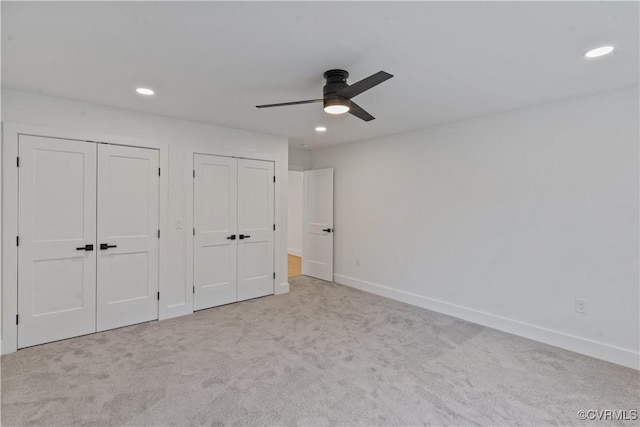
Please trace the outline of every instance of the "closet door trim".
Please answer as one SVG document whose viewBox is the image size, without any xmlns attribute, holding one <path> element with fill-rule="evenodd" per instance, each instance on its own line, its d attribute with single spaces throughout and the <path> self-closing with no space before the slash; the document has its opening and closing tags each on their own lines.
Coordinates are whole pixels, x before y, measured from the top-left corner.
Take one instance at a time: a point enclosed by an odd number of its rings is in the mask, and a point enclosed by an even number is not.
<svg viewBox="0 0 640 427">
<path fill-rule="evenodd" d="M 168 294 L 168 239 L 170 232 L 168 218 L 168 175 L 169 167 L 167 142 L 148 139 L 130 138 L 83 130 L 75 130 L 5 121 L 2 125 L 2 153 L 1 151 L 3 206 L 1 214 L 2 232 L 2 355 L 17 351 L 18 327 L 15 320 L 18 314 L 18 249 L 16 242 L 18 235 L 18 169 L 17 164 L 19 135 L 24 135 L 111 144 L 145 148 L 153 148 L 159 150 L 161 170 L 159 200 L 159 223 L 161 231 L 159 242 L 159 287 L 161 296 L 159 308 L 159 319 L 168 318 L 172 307 L 163 300 L 162 295 Z M 187 314 L 188 310 L 183 307 L 181 314 Z"/>
<path fill-rule="evenodd" d="M 277 295 L 289 292 L 287 269 L 286 232 L 287 228 L 286 217 L 287 207 L 286 203 L 287 193 L 287 171 L 288 167 L 286 150 L 280 155 L 267 147 L 266 151 L 256 150 L 250 153 L 242 154 L 237 152 L 238 150 L 230 146 L 227 148 L 213 147 L 206 144 L 196 144 L 184 153 L 184 179 L 188 184 L 186 188 L 186 209 L 185 213 L 186 243 L 186 251 L 185 256 L 186 260 L 185 279 L 188 302 L 193 311 L 194 255 L 194 237 L 190 231 L 194 228 L 194 197 L 193 160 L 195 155 L 200 154 L 239 159 L 269 161 L 273 163 L 276 180 L 274 186 L 274 222 L 276 226 L 273 244 L 273 260 L 276 277 L 273 283 L 273 294 Z"/>
</svg>

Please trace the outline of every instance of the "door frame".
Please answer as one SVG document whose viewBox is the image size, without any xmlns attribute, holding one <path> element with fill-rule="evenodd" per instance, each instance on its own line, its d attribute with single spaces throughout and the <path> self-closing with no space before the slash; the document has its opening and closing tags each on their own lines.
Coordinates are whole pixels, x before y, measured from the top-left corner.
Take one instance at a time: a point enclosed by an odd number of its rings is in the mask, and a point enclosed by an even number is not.
<svg viewBox="0 0 640 427">
<path fill-rule="evenodd" d="M 18 311 L 18 250 L 15 237 L 18 236 L 18 169 L 16 164 L 19 135 L 27 135 L 136 147 L 158 149 L 161 172 L 159 183 L 159 226 L 162 231 L 159 240 L 159 290 L 162 296 L 168 289 L 168 236 L 169 232 L 168 213 L 168 143 L 151 141 L 107 134 L 61 129 L 52 127 L 12 122 L 2 122 L 1 175 L 2 179 L 1 242 L 2 311 L 1 353 L 5 354 L 17 351 L 18 328 L 16 322 Z M 167 307 L 159 302 L 158 312 L 159 320 L 167 318 Z"/>
<path fill-rule="evenodd" d="M 266 160 L 234 156 L 230 155 L 206 154 L 195 152 L 192 155 L 192 169 L 195 174 L 196 160 L 196 156 L 208 156 L 227 159 L 233 159 L 236 163 L 236 199 L 236 232 L 240 231 L 239 207 L 240 195 L 239 187 L 240 185 L 240 160 L 246 160 L 272 163 L 273 169 L 273 176 L 276 177 L 276 162 L 272 160 Z M 191 274 L 191 279 L 187 279 L 187 284 L 191 285 L 193 290 L 192 297 L 193 311 L 195 311 L 195 237 L 195 233 L 189 233 L 187 228 L 187 233 L 191 239 L 191 247 L 192 255 L 190 263 L 187 265 L 187 269 Z M 192 198 L 190 205 L 191 209 L 191 217 L 192 229 L 195 224 L 195 182 L 196 174 L 192 176 L 191 194 Z M 236 300 L 231 303 L 245 301 L 238 299 L 239 285 L 239 269 L 238 257 L 239 245 L 237 241 L 236 248 Z M 275 229 L 272 245 L 272 269 L 274 273 L 277 267 L 276 258 Z M 276 181 L 274 181 L 272 199 L 273 197 L 273 223 L 276 223 L 276 207 L 275 203 L 276 193 L 275 185 Z M 274 276 L 273 283 L 272 295 L 276 295 L 276 279 Z M 203 308 L 198 310 L 214 308 L 220 305 L 224 305 L 229 303 L 224 303 L 219 305 Z"/>
<path fill-rule="evenodd" d="M 186 300 L 189 312 L 193 312 L 194 300 L 192 289 L 194 278 L 194 237 L 191 231 L 194 226 L 194 181 L 193 177 L 194 155 L 198 154 L 243 159 L 269 161 L 274 162 L 274 173 L 276 180 L 274 187 L 274 221 L 276 225 L 276 230 L 274 234 L 274 270 L 276 274 L 274 281 L 274 295 L 289 293 L 289 287 L 287 271 L 287 253 L 286 249 L 287 243 L 287 170 L 288 164 L 286 160 L 262 151 L 256 147 L 255 151 L 246 153 L 238 152 L 237 148 L 231 147 L 227 150 L 212 148 L 205 145 L 200 145 L 194 148 L 189 148 L 184 151 L 185 205 L 185 238 L 185 284 Z"/>
</svg>

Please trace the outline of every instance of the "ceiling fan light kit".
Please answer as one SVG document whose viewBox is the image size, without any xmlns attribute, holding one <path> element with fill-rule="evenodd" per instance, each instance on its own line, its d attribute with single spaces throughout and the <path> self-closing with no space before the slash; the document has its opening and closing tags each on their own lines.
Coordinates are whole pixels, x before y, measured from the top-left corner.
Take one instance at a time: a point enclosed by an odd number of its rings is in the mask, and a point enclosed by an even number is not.
<svg viewBox="0 0 640 427">
<path fill-rule="evenodd" d="M 265 108 L 323 102 L 324 111 L 329 114 L 343 114 L 348 112 L 357 117 L 365 121 L 370 121 L 376 119 L 371 115 L 350 99 L 393 77 L 391 74 L 381 71 L 370 76 L 351 85 L 346 82 L 349 74 L 346 70 L 333 69 L 325 72 L 324 76 L 326 83 L 323 89 L 323 98 L 319 99 L 262 105 L 257 105 L 256 108 Z"/>
<path fill-rule="evenodd" d="M 333 115 L 343 114 L 349 111 L 351 102 L 347 99 L 337 98 L 324 98 L 324 111 L 329 114 L 335 114 Z"/>
</svg>

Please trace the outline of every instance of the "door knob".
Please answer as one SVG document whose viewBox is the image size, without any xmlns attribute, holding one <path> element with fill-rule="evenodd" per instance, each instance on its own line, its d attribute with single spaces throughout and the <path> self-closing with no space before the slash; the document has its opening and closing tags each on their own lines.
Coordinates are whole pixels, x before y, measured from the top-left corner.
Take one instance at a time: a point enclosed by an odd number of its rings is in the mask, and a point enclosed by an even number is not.
<svg viewBox="0 0 640 427">
<path fill-rule="evenodd" d="M 83 247 L 79 247 L 75 249 L 78 251 L 82 251 L 80 250 L 89 251 L 93 251 L 94 249 L 94 245 L 92 244 L 88 244 Z"/>
<path fill-rule="evenodd" d="M 106 243 L 101 243 L 100 246 L 100 250 L 105 250 L 111 248 L 115 248 L 118 246 L 116 245 L 110 245 Z"/>
<path fill-rule="evenodd" d="M 331 232 L 334 230 L 330 228 L 326 228 L 328 229 L 326 229 L 321 230 L 327 232 Z"/>
<path fill-rule="evenodd" d="M 240 234 L 239 237 L 239 239 L 244 239 L 249 238 L 252 236 L 248 235 Z"/>
<path fill-rule="evenodd" d="M 230 235 L 232 236 L 228 236 L 227 239 L 230 240 L 234 240 L 236 239 L 236 235 Z"/>
</svg>

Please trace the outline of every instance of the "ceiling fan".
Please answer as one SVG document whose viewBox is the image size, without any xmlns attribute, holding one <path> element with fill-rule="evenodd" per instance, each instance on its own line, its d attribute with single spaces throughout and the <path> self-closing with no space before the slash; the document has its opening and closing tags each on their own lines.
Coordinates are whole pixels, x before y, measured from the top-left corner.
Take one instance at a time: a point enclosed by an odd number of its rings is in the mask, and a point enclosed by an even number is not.
<svg viewBox="0 0 640 427">
<path fill-rule="evenodd" d="M 350 99 L 393 77 L 394 76 L 383 71 L 374 74 L 351 85 L 347 84 L 348 72 L 344 70 L 333 69 L 325 72 L 324 76 L 326 83 L 323 89 L 323 98 L 310 100 L 262 105 L 257 105 L 256 108 L 264 108 L 323 102 L 324 106 L 324 111 L 330 114 L 343 114 L 347 112 L 365 121 L 369 121 L 374 120 L 374 117 Z"/>
</svg>

